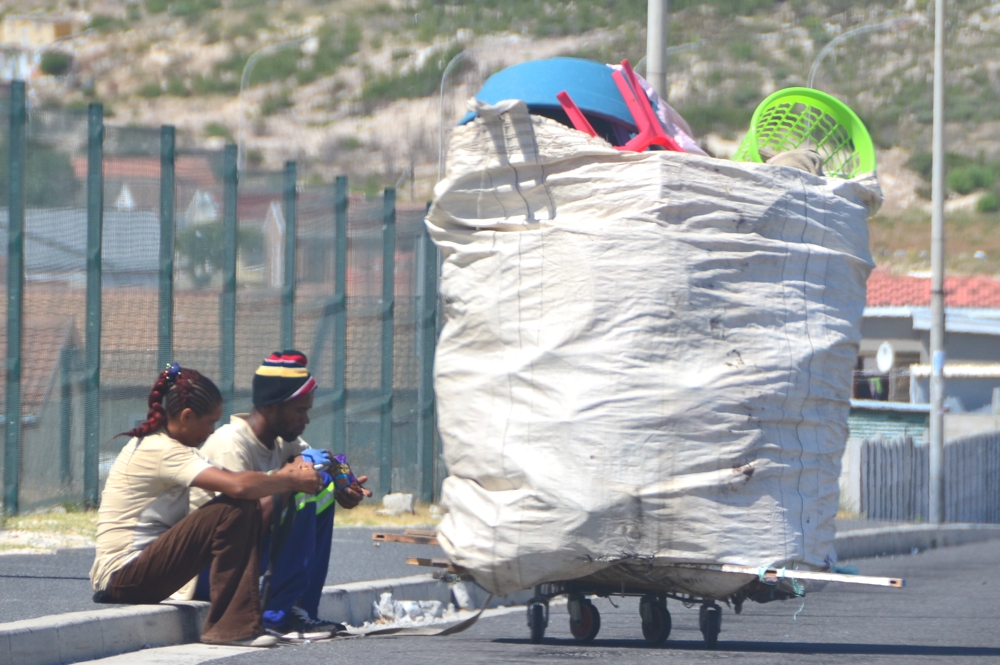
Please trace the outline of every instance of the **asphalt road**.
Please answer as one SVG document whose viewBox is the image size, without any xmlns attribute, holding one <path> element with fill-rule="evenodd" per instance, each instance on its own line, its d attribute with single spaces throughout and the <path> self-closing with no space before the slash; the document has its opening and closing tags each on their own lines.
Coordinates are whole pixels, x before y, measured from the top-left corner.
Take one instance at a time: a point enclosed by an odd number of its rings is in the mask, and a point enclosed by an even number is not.
<svg viewBox="0 0 1000 665">
<path fill-rule="evenodd" d="M 670 601 L 674 629 L 665 647 L 649 648 L 641 637 L 637 600 L 627 599 L 616 609 L 605 598 L 595 601 L 602 615 L 602 630 L 592 645 L 578 645 L 571 640 L 565 606 L 553 608 L 545 640 L 539 645 L 530 645 L 523 611 L 483 620 L 464 633 L 447 637 L 347 638 L 301 646 L 288 646 L 212 661 L 218 665 L 246 665 L 404 662 L 408 665 L 436 665 L 484 663 L 554 663 L 599 660 L 624 664 L 653 662 L 706 663 L 735 658 L 742 663 L 792 664 L 805 663 L 1000 663 L 1000 540 L 954 548 L 934 550 L 915 555 L 853 561 L 863 574 L 906 577 L 908 586 L 902 590 L 831 584 L 804 599 L 759 605 L 747 602 L 740 617 L 725 607 L 719 645 L 715 652 L 704 649 L 697 626 L 697 611 Z"/>
<path fill-rule="evenodd" d="M 54 554 L 8 555 L 0 556 L 0 623 L 33 618 L 52 614 L 108 608 L 116 606 L 93 604 L 89 575 L 94 556 L 94 549 L 61 550 Z M 376 548 L 370 536 L 375 529 L 339 527 L 335 530 L 326 585 L 420 574 L 430 570 L 405 564 L 406 557 L 444 557 L 440 548 L 420 545 L 386 544 Z"/>
</svg>

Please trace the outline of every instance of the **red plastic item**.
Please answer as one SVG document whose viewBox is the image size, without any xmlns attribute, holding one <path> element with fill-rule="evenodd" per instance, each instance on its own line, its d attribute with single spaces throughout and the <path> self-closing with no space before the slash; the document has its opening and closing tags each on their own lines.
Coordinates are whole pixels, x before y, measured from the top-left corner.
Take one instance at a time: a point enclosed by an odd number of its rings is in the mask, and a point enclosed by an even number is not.
<svg viewBox="0 0 1000 665">
<path fill-rule="evenodd" d="M 597 133 L 593 128 L 582 112 L 577 106 L 568 93 L 564 90 L 557 94 L 557 98 L 570 120 L 573 124 L 574 128 L 593 137 L 597 137 Z"/>
<path fill-rule="evenodd" d="M 647 150 L 651 145 L 658 145 L 665 149 L 683 153 L 685 152 L 676 141 L 665 133 L 631 67 L 629 62 L 626 58 L 622 63 L 622 71 L 613 71 L 612 76 L 624 100 L 636 123 L 639 133 L 623 146 L 615 146 L 620 150 L 624 150 L 640 152 Z"/>
</svg>

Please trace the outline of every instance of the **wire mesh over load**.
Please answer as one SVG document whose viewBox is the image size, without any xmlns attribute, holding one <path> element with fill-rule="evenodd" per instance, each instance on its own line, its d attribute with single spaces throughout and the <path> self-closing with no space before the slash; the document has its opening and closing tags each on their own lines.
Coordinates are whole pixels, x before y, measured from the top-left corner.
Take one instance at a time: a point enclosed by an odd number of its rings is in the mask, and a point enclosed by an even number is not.
<svg viewBox="0 0 1000 665">
<path fill-rule="evenodd" d="M 882 200 L 874 174 L 855 180 L 818 177 L 789 167 L 733 162 L 674 152 L 621 153 L 603 141 L 529 113 L 521 101 L 476 108 L 479 118 L 454 132 L 445 180 L 440 183 L 426 223 L 444 258 L 441 278 L 444 319 L 435 366 L 439 424 L 449 476 L 444 483 L 440 540 L 449 558 L 493 592 L 504 593 L 542 583 L 582 578 L 684 584 L 688 593 L 721 598 L 747 582 L 741 576 L 712 580 L 677 575 L 680 562 L 825 568 L 835 561 L 834 541 L 841 456 L 846 442 L 851 383 L 871 262 L 866 219 Z"/>
</svg>

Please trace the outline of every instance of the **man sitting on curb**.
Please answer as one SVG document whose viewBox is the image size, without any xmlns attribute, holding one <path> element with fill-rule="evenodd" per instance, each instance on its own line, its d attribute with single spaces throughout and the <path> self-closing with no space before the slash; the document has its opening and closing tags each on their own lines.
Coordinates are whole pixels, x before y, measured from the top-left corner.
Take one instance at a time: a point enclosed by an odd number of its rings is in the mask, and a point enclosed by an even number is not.
<svg viewBox="0 0 1000 665">
<path fill-rule="evenodd" d="M 362 475 L 355 483 L 341 490 L 336 489 L 329 474 L 322 470 L 324 489 L 314 496 L 300 495 L 284 497 L 283 505 L 294 500 L 296 507 L 292 524 L 282 523 L 285 511 L 273 510 L 274 506 L 263 505 L 265 515 L 271 513 L 271 522 L 287 531 L 287 536 L 271 547 L 271 539 L 278 530 L 266 528 L 261 559 L 262 571 L 267 571 L 271 555 L 275 556 L 269 576 L 265 572 L 263 624 L 272 634 L 319 639 L 344 628 L 341 624 L 318 619 L 318 609 L 330 559 L 335 499 L 344 508 L 352 508 L 372 493 L 362 486 L 368 477 Z M 316 381 L 308 372 L 306 355 L 294 350 L 273 353 L 256 371 L 252 385 L 253 408 L 250 413 L 233 415 L 229 423 L 215 431 L 201 448 L 201 454 L 214 463 L 231 471 L 273 472 L 292 462 L 305 461 L 330 470 L 331 458 L 327 451 L 312 449 L 300 437 L 309 422 L 308 412 L 312 406 Z M 210 492 L 191 492 L 191 510 L 212 499 Z M 207 581 L 202 575 L 195 597 L 207 597 Z M 262 505 L 271 503 L 271 497 L 262 500 Z"/>
</svg>

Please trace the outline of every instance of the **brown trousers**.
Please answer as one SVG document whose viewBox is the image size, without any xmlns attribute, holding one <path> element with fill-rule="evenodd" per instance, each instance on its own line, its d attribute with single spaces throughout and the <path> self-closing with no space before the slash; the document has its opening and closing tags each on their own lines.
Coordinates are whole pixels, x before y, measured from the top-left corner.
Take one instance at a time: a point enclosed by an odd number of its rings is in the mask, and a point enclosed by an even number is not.
<svg viewBox="0 0 1000 665">
<path fill-rule="evenodd" d="M 203 629 L 201 642 L 227 642 L 263 634 L 259 593 L 261 521 L 260 503 L 256 500 L 240 500 L 221 495 L 216 499 L 185 517 L 144 549 L 138 557 L 114 574 L 107 590 L 107 602 L 133 604 L 154 604 L 166 599 L 210 564 L 210 610 Z"/>
</svg>

